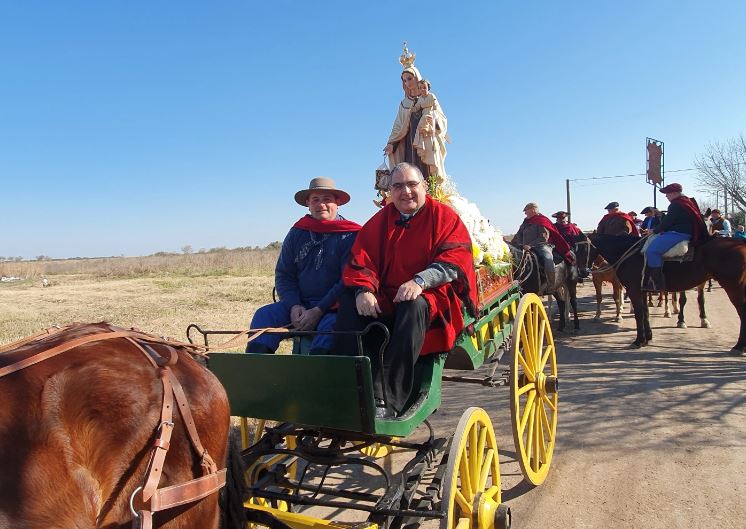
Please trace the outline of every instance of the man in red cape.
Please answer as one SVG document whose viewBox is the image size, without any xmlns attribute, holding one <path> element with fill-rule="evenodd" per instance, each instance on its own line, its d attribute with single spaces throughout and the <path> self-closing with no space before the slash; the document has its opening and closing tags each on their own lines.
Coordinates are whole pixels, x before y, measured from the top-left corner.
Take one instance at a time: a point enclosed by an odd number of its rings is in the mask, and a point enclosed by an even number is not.
<svg viewBox="0 0 746 529">
<path fill-rule="evenodd" d="M 610 202 L 605 208 L 608 212 L 600 221 L 597 228 L 597 234 L 621 236 L 631 235 L 640 236 L 639 231 L 633 219 L 626 213 L 620 211 L 618 202 Z"/>
<path fill-rule="evenodd" d="M 351 251 L 350 261 L 343 271 L 343 283 L 348 288 L 341 298 L 336 331 L 359 331 L 377 319 L 389 328 L 391 338 L 384 352 L 382 366 L 378 365 L 378 350 L 383 338 L 380 333 L 363 336 L 364 353 L 372 359 L 377 418 L 389 417 L 404 410 L 413 390 L 414 366 L 420 356 L 450 351 L 464 326 L 462 309 L 474 316 L 477 304 L 476 281 L 471 250 L 471 238 L 465 226 L 453 209 L 427 196 L 424 178 L 416 166 L 403 162 L 392 170 L 389 203 L 369 220 L 360 231 Z M 357 340 L 354 335 L 338 335 L 334 347 L 336 354 L 357 354 Z"/>
<path fill-rule="evenodd" d="M 569 244 L 573 244 L 575 242 L 575 238 L 579 236 L 582 232 L 576 224 L 569 222 L 568 218 L 568 213 L 564 211 L 559 211 L 551 215 L 558 220 L 553 225 L 557 230 Z"/>
<path fill-rule="evenodd" d="M 348 202 L 351 198 L 345 191 L 337 189 L 333 180 L 325 177 L 318 177 L 311 180 L 309 188 L 298 191 L 294 196 L 297 204 L 309 207 L 309 213 L 296 222 L 285 238 L 275 269 L 275 287 L 279 298 L 278 302 L 260 307 L 255 313 L 250 326 L 253 329 L 291 325 L 297 330 L 333 331 L 336 319 L 336 308 L 339 296 L 342 291 L 341 274 L 360 226 L 356 223 L 346 220 L 338 214 L 338 207 Z M 279 335 L 263 334 L 247 344 L 246 353 L 272 353 L 277 349 L 280 339 Z M 332 334 L 320 334 L 315 336 L 311 344 L 311 354 L 327 354 L 332 348 Z"/>
<path fill-rule="evenodd" d="M 538 212 L 538 204 L 531 202 L 524 207 L 524 213 L 526 217 L 511 241 L 512 246 L 522 247 L 525 251 L 533 251 L 541 262 L 547 279 L 547 292 L 555 292 L 556 274 L 553 256 L 553 246 L 555 251 L 564 257 L 570 267 L 574 264 L 575 260 L 568 243 L 552 222 L 545 216 Z"/>
</svg>

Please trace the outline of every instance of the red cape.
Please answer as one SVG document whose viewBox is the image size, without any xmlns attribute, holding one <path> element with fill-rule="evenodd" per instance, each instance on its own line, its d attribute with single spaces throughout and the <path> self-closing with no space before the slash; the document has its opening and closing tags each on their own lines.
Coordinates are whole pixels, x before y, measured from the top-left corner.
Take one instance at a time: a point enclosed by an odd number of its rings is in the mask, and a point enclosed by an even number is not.
<svg viewBox="0 0 746 529">
<path fill-rule="evenodd" d="M 549 242 L 554 245 L 556 251 L 560 254 L 564 256 L 570 251 L 570 247 L 568 243 L 550 220 L 549 218 L 539 213 L 530 218 L 526 218 L 524 222 L 545 227 L 549 232 Z"/>
<path fill-rule="evenodd" d="M 318 220 L 307 214 L 296 222 L 293 227 L 309 231 L 320 233 L 331 233 L 352 232 L 356 232 L 360 230 L 361 226 L 355 222 L 344 219 L 328 220 Z"/>
<path fill-rule="evenodd" d="M 570 243 L 570 238 L 575 237 L 581 234 L 581 230 L 575 224 L 571 223 L 565 223 L 557 222 L 553 224 L 559 233 Z"/>
<path fill-rule="evenodd" d="M 607 214 L 600 220 L 599 224 L 612 217 L 620 217 L 627 221 L 630 225 L 632 229 L 631 234 L 639 236 L 639 231 L 637 226 L 632 218 L 628 214 L 621 212 L 612 212 Z"/>
<path fill-rule="evenodd" d="M 670 201 L 672 203 L 676 203 L 683 207 L 690 215 L 692 224 L 692 243 L 697 243 L 701 239 L 706 237 L 707 231 L 702 215 L 695 200 L 684 195 L 682 195 Z"/>
<path fill-rule="evenodd" d="M 343 283 L 348 287 L 362 287 L 374 293 L 384 314 L 392 314 L 395 309 L 393 301 L 400 286 L 433 263 L 439 262 L 458 270 L 458 278 L 450 283 L 425 290 L 422 294 L 430 307 L 430 323 L 420 355 L 450 351 L 464 326 L 462 306 L 466 306 L 467 314 L 475 316 L 477 301 L 476 277 L 472 257 L 470 236 L 465 226 L 453 209 L 428 197 L 422 209 L 405 224 L 396 224 L 400 219 L 400 214 L 393 204 L 389 204 L 378 212 L 364 225 L 352 247 L 350 261 L 343 271 Z"/>
</svg>

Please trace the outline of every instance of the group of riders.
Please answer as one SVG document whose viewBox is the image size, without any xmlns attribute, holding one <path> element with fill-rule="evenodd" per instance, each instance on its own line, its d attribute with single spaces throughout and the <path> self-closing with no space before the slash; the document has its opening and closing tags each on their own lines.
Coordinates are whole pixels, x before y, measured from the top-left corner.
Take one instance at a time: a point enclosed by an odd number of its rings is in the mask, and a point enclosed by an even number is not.
<svg viewBox="0 0 746 529">
<path fill-rule="evenodd" d="M 310 354 L 365 354 L 372 359 L 376 415 L 383 418 L 396 416 L 404 410 L 413 388 L 415 362 L 422 356 L 450 350 L 464 327 L 463 313 L 474 316 L 477 305 L 476 278 L 472 259 L 470 234 L 454 209 L 430 197 L 420 168 L 403 161 L 391 171 L 389 203 L 362 226 L 339 215 L 338 208 L 351 200 L 348 193 L 338 188 L 330 178 L 314 178 L 308 187 L 295 193 L 295 202 L 310 211 L 293 225 L 283 242 L 275 273 L 275 286 L 280 301 L 258 308 L 251 322 L 251 329 L 287 327 L 303 331 L 322 331 L 313 337 Z M 547 285 L 555 285 L 555 256 L 571 268 L 571 280 L 588 274 L 586 269 L 578 270 L 572 244 L 584 235 L 563 210 L 554 213 L 555 223 L 540 213 L 538 205 L 532 201 L 524 207 L 525 218 L 510 244 L 535 254 L 544 269 Z M 696 202 L 682 193 L 682 185 L 674 183 L 660 189 L 669 201 L 668 214 L 646 230 L 658 236 L 646 249 L 647 266 L 644 289 L 653 291 L 664 290 L 662 255 L 683 239 L 696 244 L 709 236 Z M 619 210 L 618 203 L 611 202 L 596 231 L 603 235 L 640 235 L 633 218 Z M 282 335 L 265 333 L 250 339 L 245 352 L 256 354 L 276 352 Z M 354 331 L 360 332 L 375 320 L 389 328 L 390 340 L 379 362 L 378 351 L 383 343 L 382 333 L 370 332 L 360 342 L 364 351 L 358 351 L 359 343 Z"/>
</svg>

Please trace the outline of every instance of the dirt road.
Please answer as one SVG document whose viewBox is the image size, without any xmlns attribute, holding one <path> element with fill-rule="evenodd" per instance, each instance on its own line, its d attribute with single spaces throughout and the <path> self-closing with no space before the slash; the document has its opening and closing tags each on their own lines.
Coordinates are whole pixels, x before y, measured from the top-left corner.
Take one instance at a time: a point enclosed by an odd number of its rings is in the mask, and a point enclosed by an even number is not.
<svg viewBox="0 0 746 529">
<path fill-rule="evenodd" d="M 514 527 L 594 528 L 641 527 L 648 529 L 705 527 L 746 528 L 746 358 L 736 358 L 724 354 L 737 342 L 738 317 L 720 287 L 705 295 L 711 329 L 700 329 L 695 292 L 691 293 L 685 313 L 689 329 L 676 329 L 675 318 L 663 318 L 663 308 L 650 308 L 654 338 L 653 345 L 639 350 L 625 349 L 634 339 L 634 318 L 627 315 L 621 324 L 612 323 L 609 298 L 602 323 L 592 323 L 595 301 L 591 302 L 592 286 L 581 287 L 582 330 L 578 336 L 558 336 L 558 352 L 561 382 L 558 439 L 552 468 L 544 485 L 533 489 L 522 482 L 519 467 L 515 461 L 509 419 L 508 392 L 504 387 L 492 391 L 458 386 L 446 388 L 446 406 L 434 417 L 437 430 L 454 424 L 464 406 L 478 404 L 490 410 L 500 442 L 503 500 L 508 502 L 514 514 Z M 485 401 L 494 395 L 493 405 Z"/>
</svg>

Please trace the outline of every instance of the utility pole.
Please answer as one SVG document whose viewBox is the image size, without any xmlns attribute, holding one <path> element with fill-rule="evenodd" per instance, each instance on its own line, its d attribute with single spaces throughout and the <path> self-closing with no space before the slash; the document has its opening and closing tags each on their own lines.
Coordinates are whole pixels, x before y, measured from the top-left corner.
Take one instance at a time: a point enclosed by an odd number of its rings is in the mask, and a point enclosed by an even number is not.
<svg viewBox="0 0 746 529">
<path fill-rule="evenodd" d="M 728 205 L 727 188 L 724 187 L 724 217 L 727 218 L 728 212 Z"/>
<path fill-rule="evenodd" d="M 570 180 L 566 178 L 566 205 L 568 217 L 568 222 L 571 222 L 572 217 L 571 216 L 571 209 L 570 188 Z"/>
</svg>

